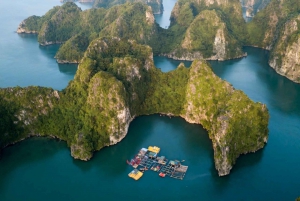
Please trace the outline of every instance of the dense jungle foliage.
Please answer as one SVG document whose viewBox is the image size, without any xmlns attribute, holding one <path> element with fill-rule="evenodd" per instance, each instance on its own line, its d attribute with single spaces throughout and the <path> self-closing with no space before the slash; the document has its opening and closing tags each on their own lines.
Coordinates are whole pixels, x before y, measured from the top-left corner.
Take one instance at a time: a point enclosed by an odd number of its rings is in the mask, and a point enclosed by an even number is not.
<svg viewBox="0 0 300 201">
<path fill-rule="evenodd" d="M 162 0 L 127 0 L 95 0 L 94 3 L 93 7 L 97 8 L 101 7 L 105 8 L 109 8 L 116 5 L 127 3 L 141 2 L 150 6 L 152 7 L 153 13 L 158 13 L 158 14 L 163 12 L 163 4 Z"/>
<path fill-rule="evenodd" d="M 247 44 L 263 48 L 267 48 L 271 49 L 274 45 L 279 37 L 280 31 L 284 28 L 284 24 L 291 19 L 298 15 L 300 11 L 300 1 L 296 0 L 282 0 L 278 1 L 276 0 L 272 0 L 265 9 L 257 13 L 257 14 L 250 23 L 247 24 L 248 37 L 246 41 Z"/>
<path fill-rule="evenodd" d="M 183 117 L 197 123 L 201 123 L 209 132 L 210 137 L 213 141 L 222 132 L 226 133 L 218 145 L 214 157 L 219 160 L 222 155 L 221 151 L 223 146 L 239 144 L 230 150 L 227 160 L 233 165 L 239 154 L 262 148 L 267 137 L 268 112 L 261 104 L 252 102 L 243 92 L 234 90 L 230 85 L 214 75 L 207 62 L 194 61 L 191 68 L 185 68 L 182 63 L 176 70 L 167 73 L 163 73 L 158 69 L 154 67 L 151 48 L 131 40 L 115 38 L 101 38 L 93 41 L 88 48 L 76 74 L 75 79 L 71 81 L 66 89 L 59 93 L 49 89 L 39 88 L 14 88 L 12 93 L 7 89 L 2 90 L 3 97 L 16 105 L 23 103 L 17 108 L 7 108 L 11 111 L 0 111 L 5 114 L 9 113 L 7 122 L 11 122 L 12 128 L 5 135 L 10 136 L 14 129 L 18 129 L 18 123 L 8 118 L 18 117 L 25 130 L 20 130 L 20 135 L 27 137 L 29 129 L 32 135 L 53 136 L 66 141 L 71 148 L 72 156 L 84 160 L 90 159 L 94 151 L 110 144 L 112 139 L 121 137 L 126 134 L 128 125 L 134 116 L 149 114 L 160 113 Z M 25 91 L 27 95 L 18 96 Z M 14 138 L 15 142 L 21 138 Z M 7 136 L 2 136 L 5 140 Z M 224 121 L 227 126 L 223 125 Z"/>
<path fill-rule="evenodd" d="M 113 36 L 122 38 L 133 39 L 140 43 L 151 46 L 155 55 L 160 54 L 166 54 L 176 51 L 179 56 L 187 51 L 182 51 L 181 45 L 186 35 L 187 29 L 194 30 L 193 33 L 198 33 L 197 36 L 208 36 L 212 39 L 207 40 L 207 37 L 201 38 L 193 37 L 193 43 L 199 43 L 199 48 L 189 49 L 188 52 L 200 51 L 205 58 L 208 58 L 215 54 L 214 45 L 214 39 L 217 28 L 210 22 L 216 18 L 209 18 L 206 27 L 197 26 L 196 22 L 192 23 L 202 11 L 209 10 L 217 13 L 217 17 L 221 19 L 220 23 L 225 24 L 225 28 L 227 44 L 226 49 L 227 54 L 226 58 L 233 58 L 241 56 L 241 46 L 243 43 L 245 35 L 245 23 L 241 14 L 241 9 L 236 9 L 238 1 L 225 5 L 218 6 L 214 4 L 207 6 L 201 1 L 190 2 L 182 1 L 178 1 L 173 12 L 171 19 L 171 24 L 169 29 L 164 29 L 155 23 L 154 17 L 152 11 L 145 4 L 139 3 L 128 3 L 121 5 L 114 6 L 108 9 L 99 8 L 82 11 L 73 3 L 69 2 L 60 7 L 56 7 L 49 11 L 45 16 L 39 17 L 33 16 L 26 19 L 23 26 L 26 30 L 38 32 L 39 44 L 63 43 L 56 56 L 58 62 L 79 62 L 82 57 L 84 52 L 87 48 L 86 44 L 98 37 Z M 230 15 L 233 11 L 237 15 Z M 26 26 L 28 21 L 29 26 Z"/>
</svg>

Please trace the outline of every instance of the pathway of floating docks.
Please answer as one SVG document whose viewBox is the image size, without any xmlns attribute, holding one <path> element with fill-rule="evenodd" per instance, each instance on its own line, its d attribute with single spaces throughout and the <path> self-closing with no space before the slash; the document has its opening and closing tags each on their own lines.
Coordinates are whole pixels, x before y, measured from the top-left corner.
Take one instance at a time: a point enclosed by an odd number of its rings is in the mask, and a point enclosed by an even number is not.
<svg viewBox="0 0 300 201">
<path fill-rule="evenodd" d="M 160 157 L 150 157 L 149 151 L 144 152 L 146 153 L 141 153 L 141 150 L 138 155 L 136 155 L 134 159 L 130 160 L 132 161 L 136 161 L 136 163 L 134 162 L 132 163 L 128 163 L 131 165 L 135 168 L 137 168 L 141 170 L 151 170 L 159 173 L 161 172 L 172 178 L 184 180 L 183 179 L 187 171 L 188 167 L 183 165 L 177 160 L 173 161 L 169 161 L 168 159 L 160 160 L 159 161 Z"/>
</svg>

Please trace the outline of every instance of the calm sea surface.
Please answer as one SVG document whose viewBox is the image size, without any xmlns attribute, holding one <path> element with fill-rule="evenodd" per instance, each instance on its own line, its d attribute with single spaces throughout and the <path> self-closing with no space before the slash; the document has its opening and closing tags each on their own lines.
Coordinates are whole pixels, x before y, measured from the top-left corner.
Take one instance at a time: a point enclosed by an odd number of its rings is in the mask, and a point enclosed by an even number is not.
<svg viewBox="0 0 300 201">
<path fill-rule="evenodd" d="M 117 145 L 105 148 L 95 154 L 91 161 L 85 162 L 72 159 L 69 149 L 65 142 L 44 138 L 32 138 L 4 149 L 0 157 L 0 201 L 17 200 L 92 200 L 197 200 L 293 200 L 300 195 L 300 86 L 275 73 L 267 64 L 268 52 L 259 49 L 249 47 L 244 50 L 249 53 L 247 58 L 223 62 L 211 62 L 214 71 L 217 75 L 233 84 L 235 88 L 244 91 L 251 99 L 267 104 L 271 116 L 269 126 L 270 134 L 267 146 L 254 154 L 243 155 L 239 158 L 230 175 L 225 177 L 219 177 L 214 167 L 212 146 L 205 130 L 199 125 L 188 124 L 182 118 L 172 118 L 155 115 L 138 117 L 131 123 L 127 137 Z M 53 58 L 59 46 L 39 47 L 35 35 L 19 35 L 15 33 L 18 25 L 23 19 L 31 15 L 41 15 L 54 6 L 60 5 L 59 0 L 22 0 L 8 1 L 0 0 L 0 87 L 7 87 L 37 85 L 63 89 L 74 76 L 76 69 L 76 65 L 58 65 Z M 156 145 L 161 147 L 161 153 L 171 159 L 185 160 L 185 164 L 190 167 L 183 181 L 169 178 L 161 178 L 155 173 L 149 170 L 138 182 L 131 179 L 126 175 L 133 169 L 126 164 L 126 160 L 134 156 L 141 147 L 146 147 L 150 145 Z M 179 62 L 160 57 L 155 57 L 155 64 L 165 72 L 175 69 Z M 164 0 L 165 10 L 171 10 L 175 0 Z M 165 20 L 159 21 L 162 27 L 168 26 L 169 15 L 160 17 Z"/>
</svg>

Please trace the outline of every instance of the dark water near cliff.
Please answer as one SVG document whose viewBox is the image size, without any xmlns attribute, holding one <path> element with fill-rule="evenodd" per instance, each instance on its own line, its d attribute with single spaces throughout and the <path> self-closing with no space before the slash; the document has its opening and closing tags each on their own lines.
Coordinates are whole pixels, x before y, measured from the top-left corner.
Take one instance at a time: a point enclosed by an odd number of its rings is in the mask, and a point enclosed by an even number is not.
<svg viewBox="0 0 300 201">
<path fill-rule="evenodd" d="M 184 61 L 174 60 L 166 57 L 160 56 L 154 56 L 154 64 L 157 68 L 161 69 L 162 72 L 168 72 L 176 69 L 179 64 L 182 63 L 186 66 L 184 67 L 190 67 L 190 66 L 192 62 L 190 61 Z"/>
<path fill-rule="evenodd" d="M 243 90 L 251 99 L 267 104 L 271 115 L 269 127 L 270 131 L 269 141 L 266 147 L 258 152 L 240 157 L 230 175 L 222 178 L 218 177 L 213 165 L 213 151 L 206 131 L 199 125 L 190 125 L 180 118 L 162 117 L 158 115 L 145 116 L 135 119 L 130 126 L 128 134 L 124 140 L 115 146 L 105 148 L 95 154 L 91 161 L 85 162 L 74 160 L 70 157 L 70 152 L 64 142 L 42 138 L 33 138 L 4 149 L 0 157 L 0 200 L 121 200 L 247 200 L 294 200 L 300 193 L 300 85 L 291 82 L 285 78 L 276 74 L 267 64 L 267 52 L 256 48 L 244 48 L 249 53 L 247 58 L 223 62 L 211 62 L 213 69 L 218 76 L 232 83 L 235 88 Z M 37 85 L 53 87 L 59 89 L 66 87 L 68 81 L 72 79 L 76 70 L 76 66 L 60 66 L 52 59 L 58 46 L 44 47 L 39 47 L 34 36 L 21 36 L 14 33 L 20 21 L 32 14 L 40 15 L 44 13 L 54 5 L 59 5 L 59 0 L 50 0 L 44 1 L 36 0 L 18 1 L 0 1 L 0 24 L 2 28 L 0 34 L 0 87 Z M 184 181 L 167 178 L 163 179 L 153 172 L 149 171 L 137 182 L 130 179 L 127 175 L 132 169 L 124 162 L 136 153 L 140 148 L 155 145 L 162 147 L 161 153 L 172 159 L 185 159 L 185 164 L 190 166 Z M 176 68 L 177 61 L 157 57 L 154 62 L 165 72 Z"/>
</svg>

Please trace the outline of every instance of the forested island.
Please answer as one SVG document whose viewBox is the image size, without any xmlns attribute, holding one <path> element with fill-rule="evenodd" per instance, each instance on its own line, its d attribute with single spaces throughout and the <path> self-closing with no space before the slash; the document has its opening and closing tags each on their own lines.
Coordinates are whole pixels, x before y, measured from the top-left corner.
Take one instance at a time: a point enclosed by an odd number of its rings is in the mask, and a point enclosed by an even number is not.
<svg viewBox="0 0 300 201">
<path fill-rule="evenodd" d="M 58 63 L 79 63 L 89 43 L 95 38 L 109 35 L 122 38 L 133 39 L 142 44 L 146 44 L 153 48 L 154 55 L 163 55 L 174 59 L 185 60 L 203 59 L 208 60 L 224 60 L 242 57 L 247 55 L 242 51 L 242 46 L 247 45 L 267 49 L 271 51 L 269 63 L 278 73 L 296 82 L 300 82 L 300 57 L 296 56 L 299 49 L 299 18 L 300 3 L 296 0 L 267 1 L 269 0 L 242 1 L 243 4 L 260 10 L 250 23 L 246 23 L 242 16 L 241 4 L 238 0 L 230 1 L 193 1 L 179 0 L 172 11 L 170 29 L 163 29 L 154 22 L 153 9 L 142 3 L 128 3 L 111 7 L 82 11 L 75 4 L 67 3 L 60 7 L 55 7 L 41 17 L 32 16 L 23 21 L 18 28 L 18 33 L 38 33 L 38 40 L 41 45 L 46 45 L 56 43 L 63 43 L 56 56 Z"/>
<path fill-rule="evenodd" d="M 213 144 L 215 165 L 219 175 L 228 175 L 239 155 L 255 151 L 263 147 L 268 138 L 268 111 L 265 105 L 251 101 L 243 92 L 236 90 L 228 83 L 215 76 L 206 60 L 225 60 L 246 56 L 242 50 L 243 45 L 257 46 L 271 50 L 270 64 L 274 64 L 274 69 L 281 62 L 285 63 L 287 68 L 293 68 L 292 75 L 294 81 L 299 80 L 298 57 L 289 63 L 285 61 L 296 49 L 299 37 L 298 8 L 286 1 L 271 1 L 265 9 L 257 13 L 252 22 L 247 25 L 243 19 L 241 5 L 238 0 L 230 1 L 209 0 L 193 1 L 179 0 L 172 11 L 170 29 L 162 29 L 155 22 L 152 8 L 142 3 L 128 3 L 107 8 L 95 8 L 83 11 L 74 4 L 69 2 L 53 8 L 42 17 L 32 16 L 24 20 L 18 28 L 18 33 L 38 33 L 38 43 L 45 45 L 58 43 L 62 44 L 56 55 L 57 61 L 63 63 L 80 63 L 74 80 L 70 82 L 67 88 L 61 92 L 42 87 L 8 88 L 0 90 L 1 136 L 1 148 L 32 135 L 57 137 L 68 142 L 73 157 L 83 160 L 90 160 L 94 151 L 118 142 L 126 135 L 129 124 L 137 116 L 158 113 L 183 117 L 187 122 L 201 124 L 208 132 Z M 174 71 L 163 73 L 153 65 L 153 54 L 183 60 L 195 60 L 189 69 L 181 65 Z M 286 9 L 277 12 L 273 9 L 278 3 Z M 274 13 L 279 16 L 274 22 Z M 294 4 L 300 4 L 296 0 L 292 0 Z M 289 78 L 289 73 L 282 73 Z M 261 27 L 262 20 L 266 25 Z"/>
<path fill-rule="evenodd" d="M 74 80 L 70 82 L 67 88 L 61 92 L 46 88 L 38 87 L 0 89 L 1 103 L 1 117 L 5 117 L 1 122 L 6 126 L 2 126 L 1 136 L 2 142 L 1 147 L 24 138 L 35 135 L 56 137 L 66 141 L 71 148 L 72 157 L 84 160 L 89 160 L 95 150 L 99 150 L 103 147 L 117 143 L 126 136 L 130 122 L 137 116 L 158 113 L 182 117 L 191 123 L 202 124 L 208 131 L 213 143 L 215 164 L 220 176 L 228 174 L 238 156 L 244 153 L 253 152 L 263 147 L 268 137 L 268 112 L 265 105 L 252 102 L 242 91 L 236 90 L 228 83 L 217 77 L 205 61 L 195 60 L 189 69 L 181 65 L 174 71 L 163 73 L 154 66 L 152 49 L 148 46 L 139 44 L 132 40 L 115 38 L 100 38 L 93 41 L 89 46 L 80 64 Z"/>
</svg>

